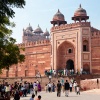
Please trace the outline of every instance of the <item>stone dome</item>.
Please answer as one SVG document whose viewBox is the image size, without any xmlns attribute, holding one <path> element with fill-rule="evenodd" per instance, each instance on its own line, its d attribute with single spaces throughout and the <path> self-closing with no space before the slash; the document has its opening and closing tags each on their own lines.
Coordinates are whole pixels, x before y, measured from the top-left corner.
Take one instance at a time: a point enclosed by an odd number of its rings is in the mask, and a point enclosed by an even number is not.
<svg viewBox="0 0 100 100">
<path fill-rule="evenodd" d="M 65 21 L 64 15 L 61 13 L 59 9 L 58 8 L 58 12 L 53 16 L 53 21 Z"/>
<path fill-rule="evenodd" d="M 44 36 L 49 36 L 49 31 L 46 29 L 45 33 L 44 31 Z"/>
<path fill-rule="evenodd" d="M 33 31 L 32 27 L 29 23 L 29 25 L 26 29 L 26 30 Z"/>
<path fill-rule="evenodd" d="M 81 3 L 79 7 L 76 11 L 75 10 L 74 17 L 79 16 L 87 16 L 87 14 L 86 10 L 81 7 Z"/>
<path fill-rule="evenodd" d="M 39 33 L 37 34 L 43 33 L 43 32 L 39 25 L 38 26 L 34 31 L 34 33 Z"/>
</svg>

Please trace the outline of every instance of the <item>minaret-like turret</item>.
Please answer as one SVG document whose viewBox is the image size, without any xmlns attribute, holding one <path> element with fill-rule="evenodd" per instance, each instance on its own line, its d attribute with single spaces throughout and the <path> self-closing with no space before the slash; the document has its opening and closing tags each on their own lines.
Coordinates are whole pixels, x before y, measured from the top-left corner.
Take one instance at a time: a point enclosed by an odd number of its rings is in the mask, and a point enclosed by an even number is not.
<svg viewBox="0 0 100 100">
<path fill-rule="evenodd" d="M 85 23 L 88 18 L 89 20 L 89 16 L 87 16 L 87 14 L 86 10 L 81 7 L 81 3 L 79 7 L 75 12 L 74 15 L 72 18 L 72 20 L 76 21 L 74 22 L 79 21 L 80 22 L 85 21 Z"/>
<path fill-rule="evenodd" d="M 52 23 L 54 27 L 56 25 L 60 26 L 62 24 L 66 24 L 67 22 L 65 20 L 64 15 L 60 12 L 59 8 L 57 12 L 53 17 L 53 20 L 52 18 L 51 25 Z"/>
</svg>

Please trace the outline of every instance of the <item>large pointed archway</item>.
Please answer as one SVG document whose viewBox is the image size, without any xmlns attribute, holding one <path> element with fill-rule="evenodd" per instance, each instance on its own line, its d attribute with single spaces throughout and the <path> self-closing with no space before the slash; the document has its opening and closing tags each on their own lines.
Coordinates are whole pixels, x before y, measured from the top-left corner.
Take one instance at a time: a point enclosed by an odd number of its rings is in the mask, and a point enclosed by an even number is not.
<svg viewBox="0 0 100 100">
<path fill-rule="evenodd" d="M 67 70 L 71 70 L 74 69 L 74 64 L 73 60 L 69 59 L 70 60 L 67 60 L 66 64 L 66 68 Z"/>
<path fill-rule="evenodd" d="M 60 44 L 60 46 L 58 47 L 58 50 L 57 50 L 57 69 L 59 70 L 59 69 L 63 69 L 66 68 L 66 65 L 68 65 L 68 66 L 72 66 L 71 68 L 71 70 L 72 68 L 74 69 L 74 61 L 75 61 L 75 49 L 72 43 L 68 42 L 68 41 L 64 41 L 62 44 Z M 69 64 L 72 64 L 73 61 L 73 66 Z M 68 61 L 68 64 L 67 63 L 66 61 Z M 69 61 L 68 60 L 69 60 Z M 69 63 L 70 62 L 70 63 Z"/>
</svg>

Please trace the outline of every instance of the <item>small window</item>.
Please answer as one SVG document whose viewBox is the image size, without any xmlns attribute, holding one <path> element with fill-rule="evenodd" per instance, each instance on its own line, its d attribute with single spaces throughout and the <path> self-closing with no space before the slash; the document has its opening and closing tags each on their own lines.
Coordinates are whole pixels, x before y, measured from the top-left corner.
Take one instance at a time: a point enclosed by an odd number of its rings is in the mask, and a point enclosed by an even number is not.
<svg viewBox="0 0 100 100">
<path fill-rule="evenodd" d="M 72 49 L 68 49 L 68 53 L 72 53 Z"/>
<path fill-rule="evenodd" d="M 83 45 L 83 51 L 87 51 L 87 46 L 85 45 Z"/>
<path fill-rule="evenodd" d="M 89 51 L 89 44 L 87 40 L 84 40 L 83 43 L 83 51 L 86 51 L 84 52 Z"/>
</svg>

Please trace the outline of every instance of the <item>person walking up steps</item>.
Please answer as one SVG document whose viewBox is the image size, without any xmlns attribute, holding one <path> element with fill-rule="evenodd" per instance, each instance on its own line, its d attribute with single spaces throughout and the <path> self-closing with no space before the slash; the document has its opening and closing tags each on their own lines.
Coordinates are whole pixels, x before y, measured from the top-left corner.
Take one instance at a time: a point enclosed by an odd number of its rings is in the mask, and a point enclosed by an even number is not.
<svg viewBox="0 0 100 100">
<path fill-rule="evenodd" d="M 67 96 L 68 98 L 70 86 L 68 81 L 67 79 L 64 85 L 65 92 L 65 96 Z"/>
</svg>

